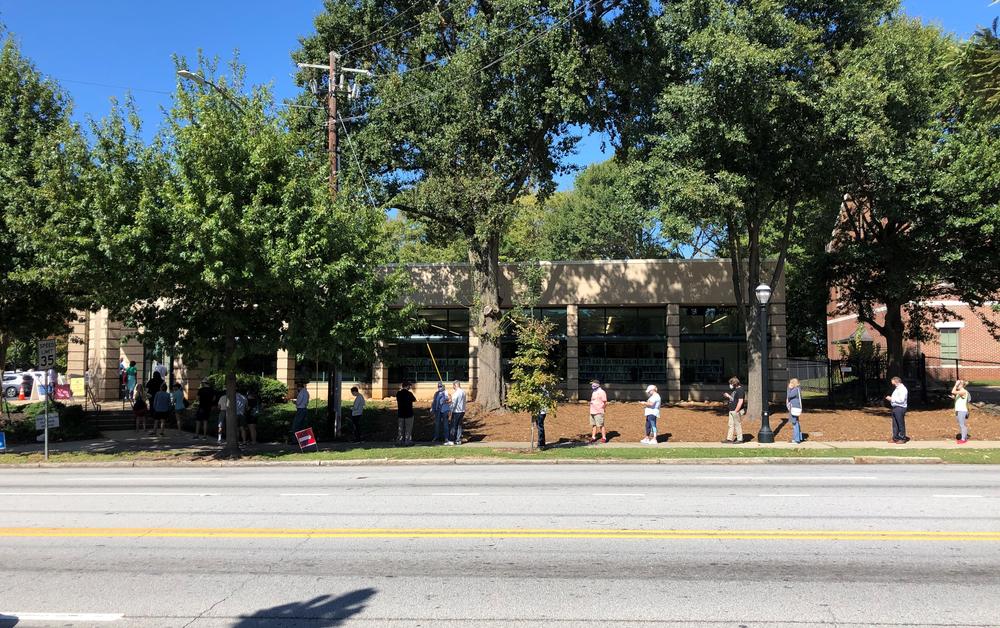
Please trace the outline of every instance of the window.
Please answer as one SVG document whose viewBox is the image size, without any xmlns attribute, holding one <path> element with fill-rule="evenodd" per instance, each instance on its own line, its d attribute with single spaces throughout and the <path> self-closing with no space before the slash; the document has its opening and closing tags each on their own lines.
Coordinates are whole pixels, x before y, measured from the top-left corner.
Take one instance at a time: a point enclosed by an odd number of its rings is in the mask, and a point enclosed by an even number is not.
<svg viewBox="0 0 1000 628">
<path fill-rule="evenodd" d="M 428 309 L 418 312 L 423 322 L 413 335 L 399 339 L 386 347 L 384 361 L 388 369 L 391 383 L 399 383 L 405 380 L 412 382 L 431 382 L 469 379 L 469 310 L 465 308 L 447 309 Z"/>
<path fill-rule="evenodd" d="M 611 383 L 657 383 L 662 385 L 666 380 L 666 308 L 579 308 L 579 348 L 579 381 L 584 382 L 595 379 Z"/>
<path fill-rule="evenodd" d="M 561 379 L 566 375 L 566 341 L 567 319 L 565 308 L 535 308 L 524 312 L 536 319 L 548 320 L 554 326 L 550 337 L 557 342 L 550 348 L 549 357 L 551 364 L 551 372 Z M 501 359 L 504 380 L 509 382 L 511 378 L 512 361 L 516 354 L 517 346 L 516 339 L 511 329 L 507 329 L 505 334 L 501 339 Z"/>
<path fill-rule="evenodd" d="M 959 360 L 958 335 L 958 328 L 944 328 L 939 330 L 940 334 L 940 357 L 944 360 Z"/>
<path fill-rule="evenodd" d="M 680 330 L 681 384 L 723 384 L 734 375 L 747 380 L 746 343 L 738 309 L 734 307 L 713 306 L 681 307 L 680 318 Z"/>
<path fill-rule="evenodd" d="M 299 381 L 314 382 L 319 381 L 323 382 L 328 381 L 332 370 L 332 363 L 326 360 L 318 360 L 306 354 L 299 354 L 296 359 L 295 379 Z M 370 363 L 345 359 L 345 363 L 341 365 L 341 380 L 348 383 L 352 382 L 367 383 L 372 382 L 372 367 Z"/>
</svg>

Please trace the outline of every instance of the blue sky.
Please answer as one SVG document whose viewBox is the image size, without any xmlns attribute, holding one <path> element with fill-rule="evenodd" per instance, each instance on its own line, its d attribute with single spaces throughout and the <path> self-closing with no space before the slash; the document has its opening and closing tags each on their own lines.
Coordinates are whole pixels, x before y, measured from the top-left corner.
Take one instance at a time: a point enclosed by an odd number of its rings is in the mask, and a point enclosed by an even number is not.
<svg viewBox="0 0 1000 628">
<path fill-rule="evenodd" d="M 169 93 L 174 89 L 173 54 L 195 57 L 200 47 L 207 54 L 227 61 L 236 49 L 246 65 L 249 83 L 271 83 L 279 100 L 295 94 L 290 51 L 298 47 L 298 38 L 312 32 L 313 18 L 322 8 L 322 0 L 261 1 L 177 0 L 170 2 L 144 2 L 133 0 L 103 0 L 91 2 L 63 0 L 0 0 L 0 20 L 15 34 L 23 50 L 43 72 L 58 80 L 72 97 L 77 118 L 106 116 L 111 96 L 122 96 L 130 89 L 151 134 L 160 118 L 159 108 L 169 103 Z M 904 0 L 903 4 L 908 13 L 939 24 L 947 30 L 964 37 L 1000 14 L 1000 4 L 990 7 L 992 0 Z M 584 138 L 574 162 L 581 165 L 608 158 L 600 152 L 601 137 Z M 572 174 L 560 179 L 560 188 L 572 186 Z"/>
</svg>

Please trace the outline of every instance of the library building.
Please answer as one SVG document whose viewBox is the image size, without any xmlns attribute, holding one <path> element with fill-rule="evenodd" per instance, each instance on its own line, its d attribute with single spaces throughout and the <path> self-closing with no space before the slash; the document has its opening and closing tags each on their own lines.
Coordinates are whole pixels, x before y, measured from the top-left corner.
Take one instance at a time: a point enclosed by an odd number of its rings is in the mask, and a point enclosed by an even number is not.
<svg viewBox="0 0 1000 628">
<path fill-rule="evenodd" d="M 720 400 L 731 376 L 747 381 L 746 344 L 734 299 L 730 262 L 726 259 L 634 260 L 541 262 L 540 298 L 530 312 L 553 323 L 552 367 L 562 381 L 567 399 L 588 399 L 591 379 L 602 381 L 611 399 L 630 400 L 643 398 L 646 385 L 656 384 L 665 401 Z M 474 400 L 477 386 L 477 350 L 480 343 L 469 321 L 473 299 L 468 264 L 411 264 L 403 267 L 411 279 L 406 301 L 418 305 L 421 324 L 411 335 L 386 342 L 374 364 L 343 365 L 342 388 L 344 399 L 350 387 L 357 385 L 368 398 L 380 399 L 392 396 L 403 381 L 411 382 L 417 398 L 430 399 L 439 380 L 464 382 Z M 119 342 L 128 332 L 100 311 L 75 325 L 69 349 L 69 376 L 80 376 L 89 368 L 91 385 L 99 399 L 114 399 L 119 397 L 119 362 L 135 360 L 144 374 L 160 368 L 194 394 L 206 367 L 186 367 L 181 357 L 134 342 Z M 244 359 L 240 370 L 283 380 L 293 392 L 295 381 L 305 381 L 313 398 L 326 398 L 330 364 L 310 358 L 307 353 L 281 352 Z M 771 390 L 783 390 L 786 378 L 785 300 L 784 285 L 774 286 L 769 306 L 769 345 Z M 501 264 L 501 308 L 515 303 L 519 264 Z M 501 338 L 502 365 L 507 379 L 517 346 L 513 337 Z"/>
</svg>

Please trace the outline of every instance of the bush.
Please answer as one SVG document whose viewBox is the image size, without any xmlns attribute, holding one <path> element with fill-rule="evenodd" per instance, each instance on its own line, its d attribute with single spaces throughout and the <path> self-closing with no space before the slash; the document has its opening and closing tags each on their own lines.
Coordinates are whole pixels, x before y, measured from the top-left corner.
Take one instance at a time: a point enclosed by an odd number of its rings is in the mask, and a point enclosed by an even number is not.
<svg viewBox="0 0 1000 628">
<path fill-rule="evenodd" d="M 36 417 L 44 413 L 45 405 L 43 401 L 20 406 L 11 406 L 10 421 L 5 414 L 0 417 L 0 431 L 6 432 L 7 439 L 12 443 L 33 443 L 40 432 L 35 425 Z M 59 413 L 60 427 L 50 430 L 50 441 L 60 441 L 79 440 L 100 437 L 99 430 L 86 419 L 81 405 L 67 406 L 58 402 L 50 403 L 50 410 Z"/>
<path fill-rule="evenodd" d="M 247 373 L 237 373 L 237 390 L 245 395 L 252 391 L 257 393 L 263 403 L 269 405 L 283 402 L 287 400 L 288 390 L 285 384 L 275 379 Z M 207 379 L 215 389 L 221 391 L 225 391 L 225 373 L 217 372 L 208 375 Z"/>
</svg>

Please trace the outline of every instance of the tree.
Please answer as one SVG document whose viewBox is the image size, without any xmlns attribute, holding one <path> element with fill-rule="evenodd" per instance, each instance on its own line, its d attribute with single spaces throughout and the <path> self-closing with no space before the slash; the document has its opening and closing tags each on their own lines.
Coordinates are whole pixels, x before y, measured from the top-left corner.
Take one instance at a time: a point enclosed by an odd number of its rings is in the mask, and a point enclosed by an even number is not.
<svg viewBox="0 0 1000 628">
<path fill-rule="evenodd" d="M 56 84 L 42 77 L 28 59 L 22 56 L 13 38 L 0 27 L 0 34 L 3 38 L 0 54 L 0 252 L 0 367 L 6 367 L 8 350 L 13 342 L 47 337 L 68 331 L 67 324 L 73 317 L 73 308 L 80 304 L 79 295 L 47 242 L 68 228 L 56 219 L 64 209 L 78 202 L 81 189 L 79 182 L 81 169 L 86 162 L 86 146 L 77 128 L 70 120 L 70 103 Z"/>
<path fill-rule="evenodd" d="M 645 160 L 648 176 L 656 182 L 663 208 L 688 217 L 692 224 L 718 228 L 723 236 L 720 252 L 730 257 L 734 292 L 748 343 L 750 415 L 760 415 L 760 336 L 754 289 L 762 281 L 776 286 L 781 280 L 793 227 L 802 204 L 813 201 L 831 187 L 821 96 L 837 68 L 831 63 L 833 52 L 861 41 L 894 2 L 890 0 L 746 0 L 683 0 L 668 4 L 660 21 L 670 59 L 681 70 L 681 80 L 666 87 L 660 97 L 656 133 L 650 140 L 652 158 Z"/>
<path fill-rule="evenodd" d="M 621 6 L 623 0 L 601 0 L 595 3 L 522 1 L 438 3 L 390 0 L 362 3 L 330 0 L 316 22 L 316 34 L 303 40 L 301 49 L 293 56 L 298 61 L 326 60 L 331 49 L 342 53 L 342 63 L 371 70 L 376 74 L 342 115 L 353 123 L 352 135 L 365 169 L 376 174 L 379 201 L 467 242 L 474 299 L 471 321 L 479 339 L 477 400 L 487 411 L 501 406 L 499 259 L 502 240 L 522 197 L 531 189 L 543 197 L 553 191 L 552 177 L 564 169 L 564 160 L 576 144 L 569 124 L 587 122 L 593 114 L 593 99 L 600 77 L 587 60 L 607 56 L 601 45 L 607 15 Z M 625 5 L 614 19 L 623 19 L 633 11 Z M 314 75 L 302 74 L 304 85 Z"/>
<path fill-rule="evenodd" d="M 551 336 L 554 327 L 551 321 L 537 319 L 519 312 L 509 320 L 515 331 L 516 343 L 516 353 L 512 361 L 511 381 L 507 395 L 507 404 L 512 410 L 529 412 L 534 417 L 544 408 L 551 417 L 555 415 L 557 406 L 556 393 L 559 382 L 557 377 L 551 370 L 550 350 L 556 342 Z"/>
<path fill-rule="evenodd" d="M 198 71 L 220 89 L 180 81 L 160 133 L 149 146 L 141 140 L 138 117 L 116 107 L 109 118 L 94 127 L 95 165 L 90 179 L 91 205 L 87 210 L 95 242 L 125 274 L 125 280 L 103 284 L 103 296 L 113 315 L 138 329 L 143 338 L 167 339 L 188 360 L 219 355 L 230 402 L 227 417 L 227 454 L 238 455 L 235 397 L 237 359 L 246 354 L 275 351 L 306 339 L 319 343 L 333 343 L 345 352 L 368 345 L 379 332 L 381 319 L 368 320 L 371 309 L 387 310 L 393 298 L 381 290 L 387 282 L 372 276 L 371 258 L 379 235 L 372 230 L 373 216 L 346 195 L 333 204 L 328 190 L 326 161 L 314 159 L 304 148 L 307 136 L 290 130 L 283 118 L 273 114 L 274 104 L 268 89 L 257 87 L 243 94 L 243 68 L 233 62 L 230 77 L 217 76 L 214 64 L 201 62 Z M 344 315 L 336 326 L 329 324 L 332 315 Z"/>
<path fill-rule="evenodd" d="M 930 323 L 948 316 L 945 308 L 926 305 L 953 292 L 946 279 L 955 221 L 979 210 L 970 205 L 956 206 L 942 188 L 942 173 L 949 171 L 949 137 L 956 129 L 958 78 L 947 62 L 955 53 L 956 44 L 937 29 L 904 17 L 895 17 L 877 30 L 863 47 L 843 53 L 841 60 L 844 70 L 828 95 L 826 109 L 830 130 L 837 138 L 841 190 L 845 195 L 829 257 L 830 283 L 838 292 L 835 313 L 853 313 L 885 338 L 889 374 L 901 374 L 905 339 L 926 339 L 933 332 Z M 877 315 L 880 308 L 885 308 L 884 316 Z"/>
<path fill-rule="evenodd" d="M 958 66 L 962 73 L 964 85 L 969 95 L 978 100 L 985 114 L 1000 117 L 1000 34 L 998 34 L 998 24 L 1000 18 L 995 18 L 991 28 L 984 27 L 980 29 L 966 42 L 958 59 Z"/>
<path fill-rule="evenodd" d="M 640 179 L 634 175 L 629 165 L 615 158 L 601 163 L 590 165 L 577 176 L 573 190 L 554 195 L 546 201 L 539 231 L 533 235 L 541 244 L 541 257 L 545 259 L 567 260 L 586 259 L 637 259 L 679 256 L 679 245 L 690 239 L 691 228 L 684 220 L 666 212 L 661 213 Z"/>
</svg>

